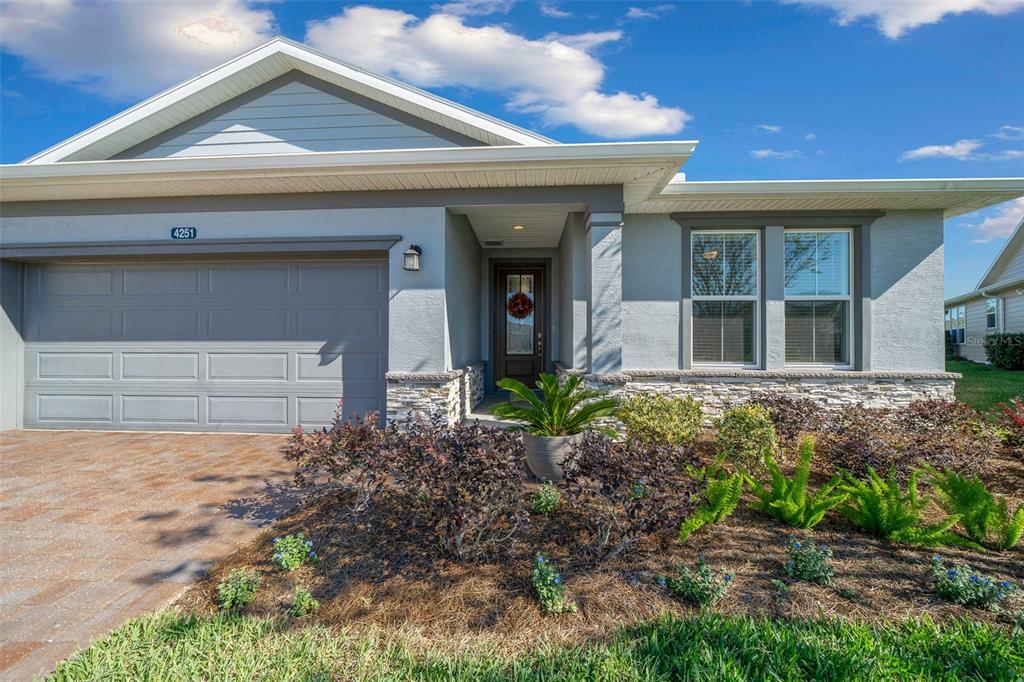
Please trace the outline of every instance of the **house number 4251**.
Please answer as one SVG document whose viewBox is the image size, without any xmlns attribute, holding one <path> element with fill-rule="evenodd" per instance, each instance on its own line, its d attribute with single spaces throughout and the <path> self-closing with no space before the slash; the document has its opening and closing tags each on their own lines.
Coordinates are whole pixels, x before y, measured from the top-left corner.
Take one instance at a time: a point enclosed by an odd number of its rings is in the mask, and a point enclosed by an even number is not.
<svg viewBox="0 0 1024 682">
<path fill-rule="evenodd" d="M 171 230 L 171 239 L 195 239 L 197 235 L 197 229 L 194 227 L 173 227 Z"/>
</svg>

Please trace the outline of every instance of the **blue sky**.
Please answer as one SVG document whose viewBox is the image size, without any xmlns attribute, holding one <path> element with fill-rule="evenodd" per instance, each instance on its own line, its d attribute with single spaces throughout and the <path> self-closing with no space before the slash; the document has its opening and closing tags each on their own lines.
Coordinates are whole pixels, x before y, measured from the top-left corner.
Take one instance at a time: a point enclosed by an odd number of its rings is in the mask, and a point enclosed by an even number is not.
<svg viewBox="0 0 1024 682">
<path fill-rule="evenodd" d="M 685 169 L 690 180 L 743 179 L 981 177 L 1024 176 L 1024 0 L 937 0 L 909 3 L 886 0 L 787 0 L 783 2 L 593 3 L 467 0 L 439 3 L 264 2 L 253 0 L 67 2 L 44 5 L 32 0 L 8 0 L 2 4 L 0 161 L 14 163 L 176 82 L 211 67 L 279 33 L 373 70 L 385 72 L 567 143 L 611 139 L 699 139 L 702 143 Z M 946 222 L 946 294 L 971 290 L 1024 210 L 1024 200 Z"/>
</svg>

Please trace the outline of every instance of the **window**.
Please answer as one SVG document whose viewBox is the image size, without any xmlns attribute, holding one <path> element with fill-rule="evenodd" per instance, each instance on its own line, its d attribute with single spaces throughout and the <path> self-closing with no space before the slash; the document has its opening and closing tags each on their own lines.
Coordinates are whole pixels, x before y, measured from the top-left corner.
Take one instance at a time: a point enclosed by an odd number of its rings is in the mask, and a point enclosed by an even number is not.
<svg viewBox="0 0 1024 682">
<path fill-rule="evenodd" d="M 986 310 L 986 331 L 993 332 L 997 331 L 998 324 L 999 298 L 985 298 Z"/>
<path fill-rule="evenodd" d="M 851 234 L 850 230 L 792 231 L 785 232 L 785 354 L 787 363 L 845 366 L 850 364 L 850 340 L 852 324 L 851 287 Z"/>
<path fill-rule="evenodd" d="M 695 364 L 757 365 L 758 360 L 757 341 L 758 337 L 759 259 L 759 232 L 747 231 L 712 232 L 694 231 L 691 243 L 693 313 L 692 318 L 692 359 Z"/>
<path fill-rule="evenodd" d="M 966 317 L 965 306 L 962 305 L 946 310 L 946 330 L 952 344 L 963 344 L 965 340 Z"/>
</svg>

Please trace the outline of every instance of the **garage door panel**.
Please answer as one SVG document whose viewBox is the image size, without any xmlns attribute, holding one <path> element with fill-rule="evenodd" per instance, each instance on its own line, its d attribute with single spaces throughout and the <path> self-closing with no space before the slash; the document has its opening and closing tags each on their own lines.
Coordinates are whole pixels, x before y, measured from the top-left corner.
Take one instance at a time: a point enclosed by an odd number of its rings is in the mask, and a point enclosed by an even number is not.
<svg viewBox="0 0 1024 682">
<path fill-rule="evenodd" d="M 121 378 L 126 381 L 137 380 L 160 381 L 199 381 L 199 353 L 149 353 L 121 352 Z"/>
<path fill-rule="evenodd" d="M 340 397 L 345 396 L 345 415 L 384 408 L 387 324 L 386 262 L 350 261 L 139 263 L 83 265 L 42 264 L 26 267 L 26 425 L 53 428 L 105 428 L 243 431 L 286 431 L 297 422 L 311 428 L 328 424 Z"/>
</svg>

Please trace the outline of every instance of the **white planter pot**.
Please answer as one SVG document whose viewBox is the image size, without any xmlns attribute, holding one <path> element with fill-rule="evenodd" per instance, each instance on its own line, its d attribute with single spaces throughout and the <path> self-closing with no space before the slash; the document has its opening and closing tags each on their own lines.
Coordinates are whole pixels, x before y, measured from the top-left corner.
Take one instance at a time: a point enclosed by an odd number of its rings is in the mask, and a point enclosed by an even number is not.
<svg viewBox="0 0 1024 682">
<path fill-rule="evenodd" d="M 561 481 L 563 477 L 562 463 L 569 447 L 583 439 L 583 434 L 558 437 L 544 437 L 532 435 L 524 432 L 522 436 L 526 452 L 528 465 L 531 471 L 538 479 L 555 482 Z"/>
</svg>

